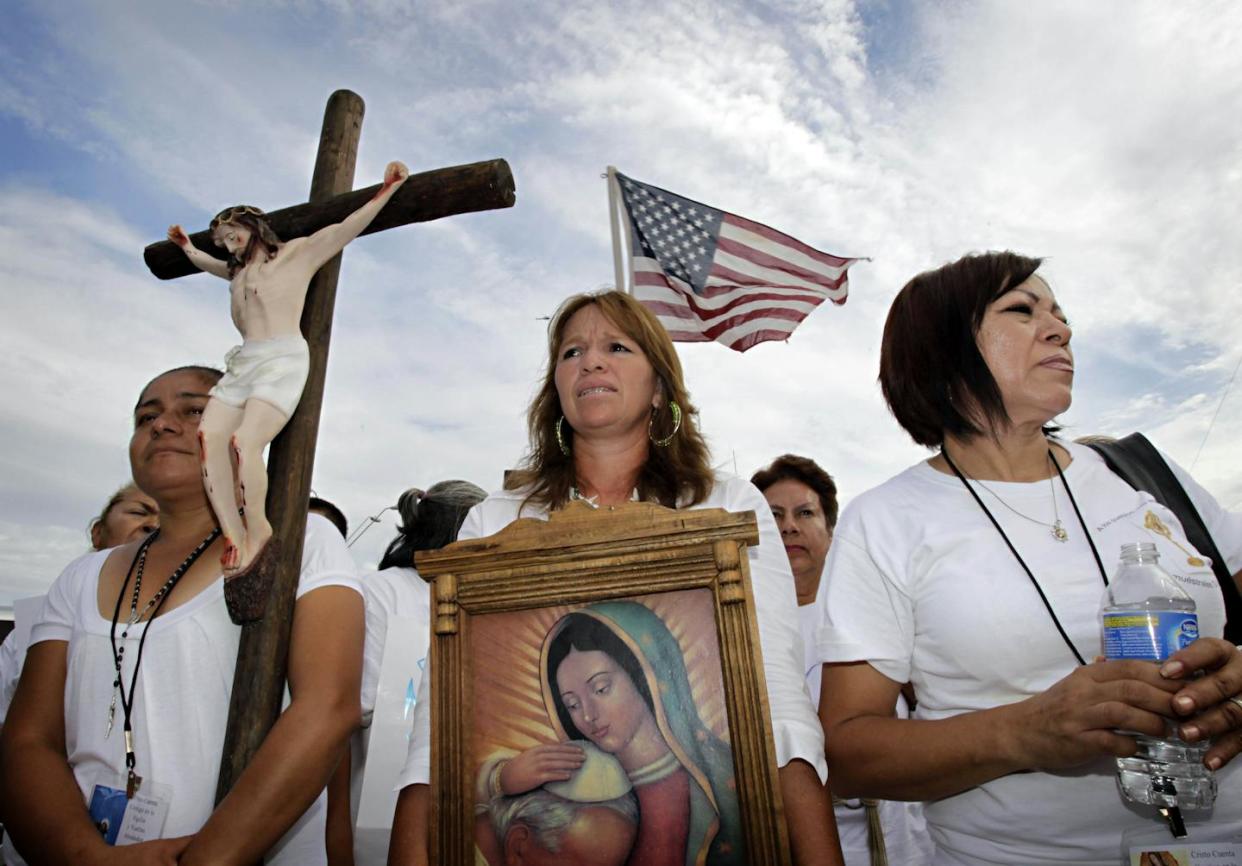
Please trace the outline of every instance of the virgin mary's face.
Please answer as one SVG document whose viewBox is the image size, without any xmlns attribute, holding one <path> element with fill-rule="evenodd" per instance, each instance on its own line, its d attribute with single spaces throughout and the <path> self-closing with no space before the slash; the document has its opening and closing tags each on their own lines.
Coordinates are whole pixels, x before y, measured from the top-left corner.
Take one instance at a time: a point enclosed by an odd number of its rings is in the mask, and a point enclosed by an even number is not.
<svg viewBox="0 0 1242 866">
<path fill-rule="evenodd" d="M 556 671 L 556 685 L 562 701 L 573 722 L 582 733 L 603 750 L 615 755 L 624 751 L 633 741 L 646 722 L 654 724 L 650 709 L 629 676 L 608 654 L 598 650 L 582 651 L 571 649 Z"/>
</svg>

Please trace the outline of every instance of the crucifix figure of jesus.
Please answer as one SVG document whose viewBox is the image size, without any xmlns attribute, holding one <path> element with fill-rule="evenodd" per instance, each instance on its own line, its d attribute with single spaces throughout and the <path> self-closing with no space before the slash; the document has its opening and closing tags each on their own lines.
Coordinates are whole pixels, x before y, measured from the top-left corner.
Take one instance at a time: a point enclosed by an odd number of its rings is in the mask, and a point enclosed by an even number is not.
<svg viewBox="0 0 1242 866">
<path fill-rule="evenodd" d="M 266 511 L 268 476 L 261 454 L 284 427 L 298 404 L 309 370 L 309 349 L 300 327 L 308 286 L 315 273 L 368 226 L 410 174 L 404 164 L 395 161 L 388 164 L 381 187 L 373 197 L 339 223 L 329 225 L 309 235 L 282 242 L 270 228 L 263 212 L 251 206 L 235 206 L 222 211 L 210 223 L 212 241 L 229 253 L 226 263 L 198 249 L 179 224 L 169 227 L 168 236 L 199 269 L 230 281 L 231 317 L 244 341 L 227 354 L 225 375 L 212 390 L 199 426 L 200 456 L 206 492 L 226 540 L 220 563 L 226 580 L 253 574 L 263 586 L 279 554 Z"/>
<path fill-rule="evenodd" d="M 278 256 L 263 250 L 254 274 L 274 273 L 276 264 L 301 275 L 287 280 L 298 301 L 287 313 L 273 318 L 269 304 L 253 326 L 273 335 L 272 322 L 279 322 L 280 334 L 292 335 L 298 328 L 301 303 L 300 330 L 310 345 L 310 369 L 297 408 L 271 446 L 271 477 L 257 482 L 270 490 L 266 508 L 249 480 L 246 493 L 246 522 L 254 533 L 253 508 L 256 502 L 274 526 L 266 531 L 282 541 L 271 578 L 269 598 L 257 599 L 240 590 L 260 580 L 234 579 L 225 581 L 225 598 L 231 618 L 242 626 L 217 790 L 217 802 L 223 801 L 257 752 L 281 711 L 293 611 L 301 566 L 306 509 L 313 469 L 340 261 L 339 255 L 328 259 L 307 285 L 306 275 L 314 271 L 312 265 L 293 266 L 294 241 L 354 220 L 362 210 L 361 226 L 336 243 L 337 252 L 355 236 L 451 216 L 514 206 L 515 190 L 512 172 L 503 158 L 425 171 L 405 178 L 403 165 L 380 185 L 354 190 L 352 184 L 364 106 L 360 95 L 340 89 L 328 98 L 308 201 L 269 212 L 266 220 L 275 233 Z M 190 254 L 180 232 L 146 247 L 142 255 L 155 278 L 169 280 L 204 270 L 229 280 L 245 301 L 244 284 L 223 259 L 201 252 L 224 240 L 213 227 L 188 234 L 203 255 Z M 247 342 L 261 336 L 247 321 L 237 323 Z M 231 499 L 219 511 L 236 515 L 237 499 Z M 262 280 L 256 302 L 265 303 Z M 227 456 L 229 433 L 220 451 Z M 262 466 L 257 458 L 242 466 Z M 238 258 L 244 266 L 253 254 Z"/>
</svg>

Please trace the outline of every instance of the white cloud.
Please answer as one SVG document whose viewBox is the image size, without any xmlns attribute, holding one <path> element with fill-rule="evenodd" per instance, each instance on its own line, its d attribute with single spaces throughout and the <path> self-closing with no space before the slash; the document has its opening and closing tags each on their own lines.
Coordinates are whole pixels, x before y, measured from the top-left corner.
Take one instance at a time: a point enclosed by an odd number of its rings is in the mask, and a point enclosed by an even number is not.
<svg viewBox="0 0 1242 866">
<path fill-rule="evenodd" d="M 11 606 L 13 600 L 44 594 L 53 578 L 71 561 L 89 550 L 89 541 L 84 529 L 77 532 L 58 526 L 40 526 L 36 528 L 0 519 L 0 606 Z"/>
<path fill-rule="evenodd" d="M 875 384 L 880 328 L 889 300 L 910 275 L 974 249 L 1010 247 L 1051 257 L 1046 271 L 1076 326 L 1079 401 L 1067 416 L 1075 434 L 1143 428 L 1184 465 L 1193 460 L 1238 357 L 1234 329 L 1242 310 L 1242 248 L 1233 235 L 1242 215 L 1242 8 L 1232 3 L 864 4 L 838 0 L 652 4 L 332 2 L 248 4 L 71 4 L 22 10 L 51 41 L 0 51 L 0 110 L 36 141 L 70 142 L 84 153 L 75 171 L 103 178 L 123 163 L 169 214 L 136 220 L 111 191 L 91 200 L 0 180 L 0 271 L 4 292 L 1 428 L 8 438 L 0 518 L 59 554 L 123 476 L 128 413 L 137 389 L 153 372 L 183 361 L 217 361 L 234 340 L 219 282 L 208 277 L 158 284 L 145 274 L 137 254 L 174 219 L 191 226 L 236 200 L 281 207 L 305 196 L 323 101 L 336 86 L 352 86 L 368 100 L 356 182 L 370 184 L 388 159 L 400 156 L 416 170 L 504 155 L 517 175 L 517 208 L 418 225 L 360 240 L 344 256 L 314 488 L 344 507 L 354 523 L 394 502 L 403 488 L 461 476 L 492 488 L 524 450 L 524 410 L 543 362 L 545 317 L 571 292 L 612 283 L 603 166 L 746 215 L 838 252 L 876 257 L 854 269 L 850 303 L 816 311 L 786 345 L 763 345 L 740 357 L 715 344 L 682 348 L 688 378 L 718 461 L 745 474 L 784 450 L 810 452 L 838 475 L 845 499 L 921 456 L 888 415 Z M 1242 418 L 1242 396 L 1226 398 L 1194 471 L 1227 505 L 1242 500 L 1242 474 L 1229 452 Z M 358 558 L 372 562 L 394 531 L 390 521 L 368 532 Z M 42 570 L 0 563 L 0 584 L 37 572 L 49 580 L 64 560 Z"/>
</svg>

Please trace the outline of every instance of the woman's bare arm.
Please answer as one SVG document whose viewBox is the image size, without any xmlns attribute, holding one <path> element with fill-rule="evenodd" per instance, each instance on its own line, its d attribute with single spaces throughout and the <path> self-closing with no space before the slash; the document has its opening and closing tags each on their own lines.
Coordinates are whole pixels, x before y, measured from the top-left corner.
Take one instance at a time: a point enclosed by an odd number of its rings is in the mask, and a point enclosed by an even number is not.
<svg viewBox="0 0 1242 866">
<path fill-rule="evenodd" d="M 363 635 L 363 600 L 357 592 L 346 587 L 330 586 L 311 591 L 297 601 L 292 630 L 289 669 L 290 703 L 234 787 L 187 848 L 179 863 L 188 866 L 199 864 L 249 864 L 258 861 L 316 799 L 328 781 L 348 737 L 360 721 L 360 684 Z"/>
<path fill-rule="evenodd" d="M 67 642 L 45 641 L 30 646 L 21 679 L 0 738 L 0 757 L 3 767 L 4 800 L 7 806 L 4 824 L 20 851 L 46 850 L 50 862 L 88 862 L 106 846 L 90 821 L 80 791 L 66 760 L 64 708 L 64 693 L 67 670 Z"/>
<path fill-rule="evenodd" d="M 793 860 L 797 866 L 840 866 L 844 863 L 831 798 L 812 766 L 804 761 L 795 759 L 779 769 L 779 778 Z"/>
<path fill-rule="evenodd" d="M 387 866 L 427 866 L 429 859 L 429 836 L 430 786 L 426 784 L 413 784 L 405 787 L 400 791 L 395 810 Z"/>
<path fill-rule="evenodd" d="M 351 749 L 347 740 L 341 756 L 328 784 L 327 808 L 325 838 L 329 866 L 354 866 L 354 847 L 351 793 Z"/>
<path fill-rule="evenodd" d="M 90 820 L 79 786 L 66 760 L 64 695 L 67 672 L 67 642 L 49 639 L 35 644 L 28 650 L 23 673 L 0 738 L 0 755 L 6 809 L 2 819 L 19 852 L 40 852 L 40 862 L 57 866 L 102 866 L 173 864 L 188 841 L 187 837 L 130 845 L 120 849 L 107 845 Z"/>
<path fill-rule="evenodd" d="M 1113 661 L 1082 666 L 1044 692 L 1020 702 L 938 720 L 895 719 L 894 708 L 901 686 L 864 662 L 823 665 L 820 715 L 825 731 L 832 789 L 838 796 L 865 796 L 899 800 L 930 800 L 944 798 L 1016 771 L 1072 767 L 1102 755 L 1131 756 L 1136 749 L 1134 738 L 1115 733 L 1119 728 L 1161 737 L 1165 730 L 1165 717 L 1172 714 L 1171 698 L 1182 682 L 1162 678 L 1155 664 Z"/>
</svg>

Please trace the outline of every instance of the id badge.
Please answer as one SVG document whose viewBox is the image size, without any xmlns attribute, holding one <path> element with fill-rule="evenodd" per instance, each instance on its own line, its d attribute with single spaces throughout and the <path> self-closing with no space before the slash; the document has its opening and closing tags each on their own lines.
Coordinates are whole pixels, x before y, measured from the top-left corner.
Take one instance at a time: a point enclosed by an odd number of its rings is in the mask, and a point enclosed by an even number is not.
<svg viewBox="0 0 1242 866">
<path fill-rule="evenodd" d="M 1228 822 L 1213 823 L 1210 817 L 1201 813 L 1188 812 L 1186 824 L 1188 835 L 1181 839 L 1173 839 L 1166 826 L 1154 822 L 1142 828 L 1134 828 L 1123 833 L 1123 862 L 1128 866 L 1242 866 L 1242 830 Z"/>
<path fill-rule="evenodd" d="M 125 776 L 113 774 L 98 781 L 93 788 L 88 807 L 91 821 L 109 845 L 133 844 L 162 838 L 162 833 L 172 796 L 172 789 L 149 780 L 144 780 L 132 798 L 127 798 Z"/>
<path fill-rule="evenodd" d="M 1170 839 L 1169 843 L 1161 846 L 1131 846 L 1129 864 L 1133 866 L 1189 866 L 1193 864 L 1206 863 L 1215 866 L 1240 866 L 1242 862 L 1242 845 L 1233 842 L 1179 844 L 1178 840 Z"/>
</svg>

